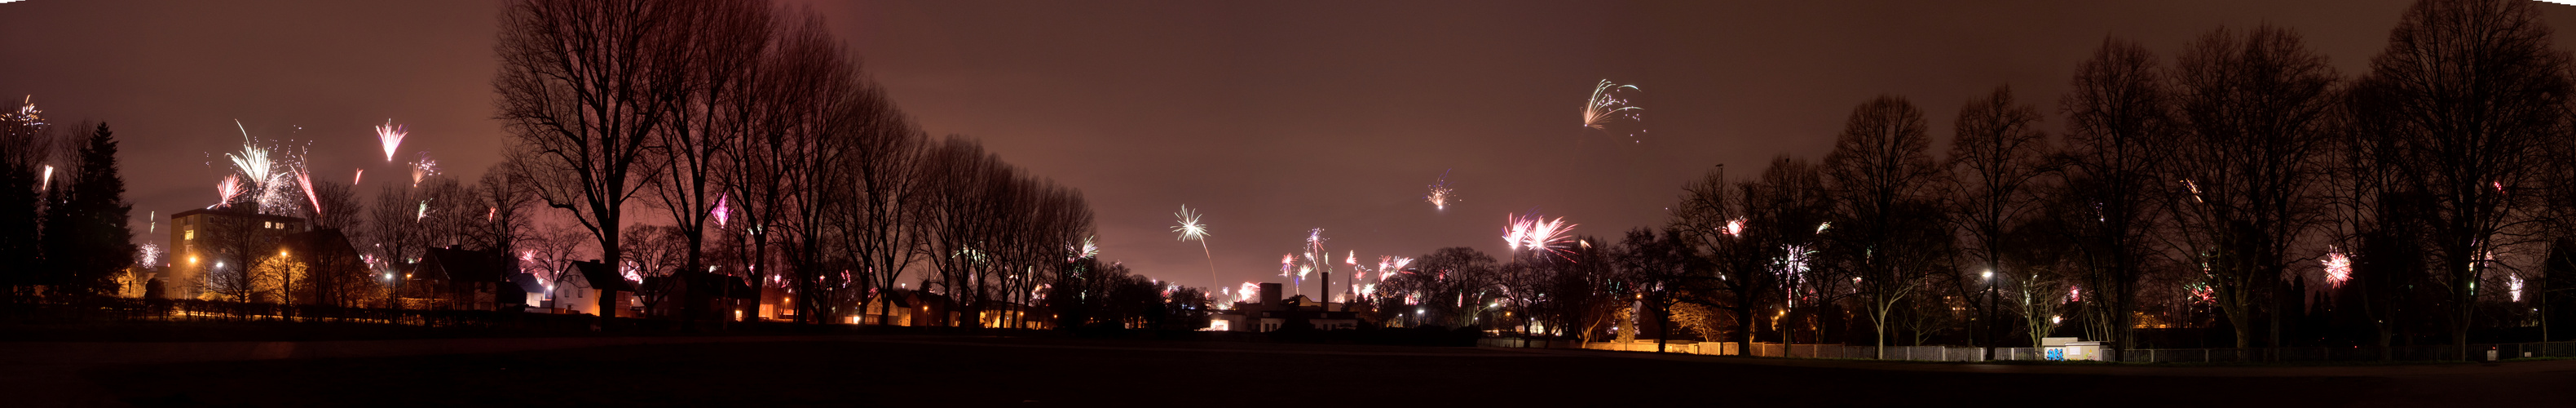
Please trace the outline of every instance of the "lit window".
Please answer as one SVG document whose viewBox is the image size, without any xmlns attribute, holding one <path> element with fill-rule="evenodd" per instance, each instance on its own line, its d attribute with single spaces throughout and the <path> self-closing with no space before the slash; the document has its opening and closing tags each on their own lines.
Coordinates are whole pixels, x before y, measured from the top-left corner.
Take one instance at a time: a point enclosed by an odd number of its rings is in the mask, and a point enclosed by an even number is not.
<svg viewBox="0 0 2576 408">
<path fill-rule="evenodd" d="M 184 236 L 183 240 L 193 240 L 194 236 L 194 229 L 189 229 L 185 230 L 183 234 Z"/>
</svg>

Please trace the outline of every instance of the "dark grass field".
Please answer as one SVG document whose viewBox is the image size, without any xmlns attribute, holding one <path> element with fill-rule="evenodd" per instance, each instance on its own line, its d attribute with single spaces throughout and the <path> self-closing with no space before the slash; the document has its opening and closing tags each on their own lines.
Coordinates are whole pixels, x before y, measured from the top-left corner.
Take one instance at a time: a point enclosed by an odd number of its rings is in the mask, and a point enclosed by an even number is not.
<svg viewBox="0 0 2576 408">
<path fill-rule="evenodd" d="M 2571 406 L 2576 400 L 2576 371 L 2406 375 L 2334 375 L 2329 367 L 2304 376 L 2233 376 L 2223 368 L 2164 369 L 2140 374 L 2105 366 L 2090 374 L 2034 373 L 2008 366 L 1931 365 L 1903 368 L 1836 362 L 1753 362 L 1724 358 L 1654 358 L 1624 353 L 1381 346 L 914 336 L 856 336 L 780 342 L 638 345 L 504 353 L 372 358 L 300 359 L 91 367 L 79 374 L 122 403 L 138 406 L 878 406 L 911 407 L 972 406 L 1632 406 L 1637 404 L 1699 406 L 2273 406 Z"/>
</svg>

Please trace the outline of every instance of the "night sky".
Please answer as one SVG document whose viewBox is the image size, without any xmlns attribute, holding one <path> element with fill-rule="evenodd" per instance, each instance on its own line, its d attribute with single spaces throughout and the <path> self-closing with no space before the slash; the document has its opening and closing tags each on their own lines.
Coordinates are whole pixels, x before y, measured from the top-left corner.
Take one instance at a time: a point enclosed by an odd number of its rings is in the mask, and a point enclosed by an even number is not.
<svg viewBox="0 0 2576 408">
<path fill-rule="evenodd" d="M 1447 246 L 1470 246 L 1502 258 L 1505 216 L 1533 210 L 1579 224 L 1574 233 L 1613 241 L 1631 227 L 1661 225 L 1682 184 L 1723 163 L 1737 177 L 1754 175 L 1775 154 L 1821 159 L 1853 106 L 1881 94 L 1905 95 L 1924 110 L 1943 151 L 1959 105 L 2006 83 L 2050 116 L 2046 129 L 2063 129 L 2055 108 L 2076 64 L 2108 35 L 2140 41 L 2169 59 L 2186 41 L 2219 26 L 2246 27 L 2265 22 L 2297 29 L 2347 77 L 2364 71 L 2409 1 L 2224 1 L 2039 1 L 1575 2 L 1015 2 L 901 1 L 810 2 L 899 103 L 932 134 L 977 137 L 1008 161 L 1084 191 L 1095 212 L 1103 255 L 1147 275 L 1188 285 L 1276 280 L 1278 256 L 1297 250 L 1309 228 L 1322 228 L 1335 255 L 1355 250 L 1370 265 L 1380 255 L 1416 256 Z M 147 210 L 167 214 L 214 203 L 221 153 L 239 150 L 242 124 L 253 137 L 310 149 L 315 179 L 348 182 L 354 170 L 367 169 L 361 197 L 408 175 L 385 161 L 370 127 L 390 119 L 411 129 L 401 157 L 428 150 L 451 176 L 476 177 L 498 160 L 505 143 L 493 104 L 495 1 L 221 1 L 34 0 L 0 5 L 0 97 L 30 96 L 56 126 L 103 119 L 116 129 L 139 240 L 167 239 L 141 233 Z M 1598 131 L 1578 127 L 1579 107 L 1601 79 L 1640 85 L 1644 120 Z M 1197 243 L 1175 240 L 1173 215 L 1183 203 L 1204 213 L 1217 269 L 1214 280 Z M 2543 6 L 2563 50 L 2576 40 L 2576 7 Z M 1445 171 L 1460 201 L 1441 212 L 1422 200 L 1426 187 Z"/>
</svg>

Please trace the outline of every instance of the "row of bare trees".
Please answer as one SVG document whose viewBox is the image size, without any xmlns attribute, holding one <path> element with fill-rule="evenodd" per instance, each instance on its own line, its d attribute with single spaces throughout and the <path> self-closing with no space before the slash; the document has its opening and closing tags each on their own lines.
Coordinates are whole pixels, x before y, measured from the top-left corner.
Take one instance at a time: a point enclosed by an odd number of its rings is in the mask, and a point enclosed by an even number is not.
<svg viewBox="0 0 2576 408">
<path fill-rule="evenodd" d="M 868 313 L 856 307 L 918 279 L 920 289 L 955 299 L 963 325 L 996 302 L 1037 303 L 1059 277 L 1082 277 L 1071 265 L 1085 259 L 1092 215 L 1080 193 L 1004 162 L 969 138 L 931 139 L 907 118 L 815 18 L 755 0 L 699 2 L 599 0 L 513 2 L 502 18 L 501 72 L 495 79 L 501 116 L 514 139 L 506 175 L 532 197 L 585 229 L 606 263 L 634 267 L 647 275 L 721 272 L 792 294 L 796 315 L 809 321 Z M 664 247 L 660 259 L 638 259 L 637 239 Z"/>
</svg>

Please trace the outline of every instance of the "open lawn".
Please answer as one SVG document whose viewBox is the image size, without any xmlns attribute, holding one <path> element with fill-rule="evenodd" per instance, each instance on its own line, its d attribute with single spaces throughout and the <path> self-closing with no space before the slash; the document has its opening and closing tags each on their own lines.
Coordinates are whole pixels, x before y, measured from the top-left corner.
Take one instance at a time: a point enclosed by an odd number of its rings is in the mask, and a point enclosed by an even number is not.
<svg viewBox="0 0 2576 408">
<path fill-rule="evenodd" d="M 199 359 L 180 353 L 136 353 L 161 343 L 125 343 L 125 349 L 54 346 L 42 356 L 0 357 L 8 372 L 0 375 L 28 405 L 127 406 L 1106 406 L 1606 406 L 1648 402 L 1708 406 L 2567 406 L 2576 395 L 2576 361 L 2345 367 L 2174 367 L 1946 364 L 1739 358 L 1580 351 L 1172 341 L 874 335 L 675 338 L 453 339 L 259 344 L 255 351 Z"/>
</svg>

